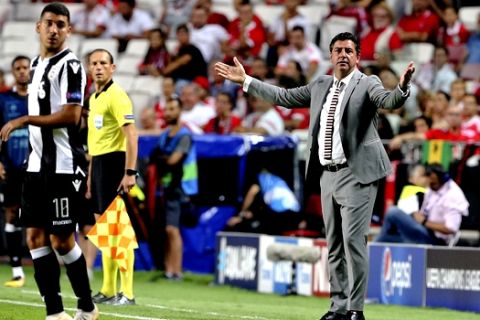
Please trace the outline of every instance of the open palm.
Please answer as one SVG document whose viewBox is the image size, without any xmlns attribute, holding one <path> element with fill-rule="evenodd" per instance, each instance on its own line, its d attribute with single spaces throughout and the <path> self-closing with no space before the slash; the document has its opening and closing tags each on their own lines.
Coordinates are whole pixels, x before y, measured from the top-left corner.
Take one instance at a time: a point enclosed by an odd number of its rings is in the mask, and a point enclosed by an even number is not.
<svg viewBox="0 0 480 320">
<path fill-rule="evenodd" d="M 233 58 L 233 59 L 235 66 L 230 66 L 226 64 L 221 62 L 217 62 L 215 65 L 215 71 L 221 76 L 233 82 L 235 82 L 241 84 L 245 81 L 246 75 L 244 68 L 241 63 L 240 63 L 236 57 Z"/>
</svg>

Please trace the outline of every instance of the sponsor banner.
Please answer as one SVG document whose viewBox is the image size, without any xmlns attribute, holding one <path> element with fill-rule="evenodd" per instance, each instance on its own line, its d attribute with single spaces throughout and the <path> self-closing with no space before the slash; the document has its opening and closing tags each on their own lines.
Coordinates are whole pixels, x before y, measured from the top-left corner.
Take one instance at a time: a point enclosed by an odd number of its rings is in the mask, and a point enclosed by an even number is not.
<svg viewBox="0 0 480 320">
<path fill-rule="evenodd" d="M 372 300 L 386 304 L 398 304 L 414 306 L 425 306 L 425 293 L 424 289 L 426 260 L 426 247 L 422 246 L 404 245 L 394 245 L 375 243 L 369 244 L 369 261 L 370 259 L 368 291 L 367 297 Z"/>
<path fill-rule="evenodd" d="M 310 296 L 314 293 L 312 293 L 313 269 L 313 265 L 309 263 L 297 263 L 296 272 L 296 283 L 297 293 L 301 295 Z M 313 247 L 313 239 L 305 238 L 298 238 L 298 245 L 300 246 L 309 247 Z"/>
<path fill-rule="evenodd" d="M 433 307 L 443 307 L 460 310 L 480 312 L 480 250 L 467 248 L 432 248 L 427 250 L 426 289 L 427 298 L 426 305 Z"/>
<path fill-rule="evenodd" d="M 217 262 L 215 276 L 215 280 L 217 284 L 225 284 L 252 290 L 257 290 L 258 275 L 259 235 L 236 233 L 227 233 L 219 232 L 217 236 L 216 253 L 217 251 Z"/>
<path fill-rule="evenodd" d="M 318 296 L 329 296 L 330 292 L 329 276 L 328 265 L 328 251 L 327 244 L 326 240 L 314 240 L 314 245 L 321 248 L 321 257 L 319 261 L 313 265 L 312 272 L 312 291 L 313 295 Z"/>
<path fill-rule="evenodd" d="M 288 261 L 281 261 L 273 263 L 273 292 L 279 294 L 287 294 L 292 287 L 292 262 Z M 275 243 L 293 244 L 296 245 L 298 244 L 298 238 L 280 237 L 275 237 Z"/>
<path fill-rule="evenodd" d="M 274 273 L 273 262 L 267 259 L 267 247 L 275 242 L 275 237 L 266 235 L 261 235 L 260 237 L 258 267 L 258 291 L 265 293 L 273 293 Z"/>
<path fill-rule="evenodd" d="M 304 295 L 312 295 L 311 285 L 312 277 L 312 266 L 307 263 L 297 263 L 295 270 L 295 286 L 292 286 L 292 277 L 293 275 L 292 262 L 288 261 L 273 262 L 267 259 L 267 249 L 271 244 L 280 243 L 292 244 L 302 246 L 313 246 L 313 240 L 305 238 L 277 237 L 262 235 L 260 238 L 259 252 L 258 291 L 266 293 L 289 294 L 293 288 L 297 294 Z"/>
</svg>

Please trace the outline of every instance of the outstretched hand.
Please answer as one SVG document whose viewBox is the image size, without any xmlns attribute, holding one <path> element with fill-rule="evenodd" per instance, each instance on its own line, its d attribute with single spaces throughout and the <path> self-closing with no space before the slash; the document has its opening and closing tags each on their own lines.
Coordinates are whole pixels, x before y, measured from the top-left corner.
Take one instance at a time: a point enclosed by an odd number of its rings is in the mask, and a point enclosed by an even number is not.
<svg viewBox="0 0 480 320">
<path fill-rule="evenodd" d="M 415 67 L 413 62 L 411 60 L 407 67 L 404 71 L 400 78 L 400 80 L 399 84 L 401 89 L 405 91 L 406 90 L 408 89 L 408 85 L 410 82 L 412 78 L 412 76 L 415 71 Z"/>
<path fill-rule="evenodd" d="M 221 76 L 233 82 L 235 82 L 241 84 L 245 81 L 246 75 L 246 73 L 243 66 L 238 60 L 235 56 L 233 59 L 235 66 L 230 66 L 221 62 L 217 62 L 215 65 L 215 71 Z"/>
<path fill-rule="evenodd" d="M 12 132 L 21 127 L 25 126 L 26 122 L 26 116 L 23 116 L 9 121 L 1 128 L 0 133 L 0 139 L 3 141 L 7 141 L 9 138 Z"/>
</svg>

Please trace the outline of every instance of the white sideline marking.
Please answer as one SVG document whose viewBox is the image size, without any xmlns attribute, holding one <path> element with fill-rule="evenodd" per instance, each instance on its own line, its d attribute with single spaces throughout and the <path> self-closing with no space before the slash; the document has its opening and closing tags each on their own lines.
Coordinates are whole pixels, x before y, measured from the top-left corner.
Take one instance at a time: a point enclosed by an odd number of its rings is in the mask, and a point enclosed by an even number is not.
<svg viewBox="0 0 480 320">
<path fill-rule="evenodd" d="M 225 318 L 226 317 L 238 319 L 247 319 L 266 320 L 275 320 L 273 319 L 260 316 L 245 316 L 234 315 L 224 314 L 216 312 L 203 312 L 191 309 L 175 308 L 158 305 L 148 304 L 147 304 L 143 306 L 145 306 L 153 308 L 162 309 L 172 311 L 173 311 L 196 314 L 203 314 L 210 315 L 218 317 L 221 317 Z"/>
<path fill-rule="evenodd" d="M 224 314 L 216 312 L 202 312 L 197 310 L 191 309 L 177 308 L 164 306 L 160 305 L 150 304 L 138 304 L 136 305 L 147 307 L 166 310 L 186 313 L 197 314 L 203 314 L 223 318 L 243 319 L 250 320 L 276 320 L 276 319 L 259 316 L 238 315 Z M 38 291 L 21 289 L 21 292 L 28 294 L 39 295 Z M 62 297 L 72 299 L 78 299 L 74 295 L 66 294 L 62 294 Z M 137 318 L 140 319 L 152 319 L 158 320 L 155 318 Z M 100 314 L 110 315 L 110 314 L 102 312 Z"/>
<path fill-rule="evenodd" d="M 105 315 L 110 316 L 117 318 L 133 319 L 144 320 L 168 320 L 170 319 L 162 318 L 158 318 L 146 317 L 131 315 L 115 313 L 107 312 L 100 312 L 101 315 Z M 18 305 L 34 307 L 39 308 L 45 308 L 44 304 L 34 303 L 29 303 L 25 302 L 0 299 L 0 303 Z M 66 310 L 75 312 L 77 308 L 63 308 Z"/>
</svg>

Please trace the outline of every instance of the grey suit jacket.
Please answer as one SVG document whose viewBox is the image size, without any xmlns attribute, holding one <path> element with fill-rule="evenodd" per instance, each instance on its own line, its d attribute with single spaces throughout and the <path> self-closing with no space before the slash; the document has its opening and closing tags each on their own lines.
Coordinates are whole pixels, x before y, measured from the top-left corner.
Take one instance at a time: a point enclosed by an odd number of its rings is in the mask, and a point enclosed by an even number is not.
<svg viewBox="0 0 480 320">
<path fill-rule="evenodd" d="M 378 118 L 377 109 L 381 108 L 392 109 L 401 107 L 407 98 L 398 88 L 392 91 L 385 90 L 379 78 L 375 76 L 367 76 L 356 69 L 352 78 L 345 90 L 344 98 L 340 107 L 341 117 L 340 135 L 347 162 L 352 172 L 360 183 L 367 184 L 385 177 L 391 172 L 391 164 L 378 134 L 377 127 Z M 333 77 L 325 75 L 305 86 L 292 89 L 284 89 L 253 79 L 248 88 L 248 93 L 287 108 L 299 108 L 310 105 L 310 118 L 308 144 L 307 165 L 306 173 L 308 181 L 318 184 L 321 168 L 318 156 L 318 137 L 320 126 L 320 113 L 333 81 Z"/>
</svg>

